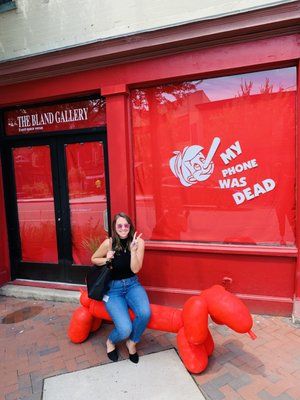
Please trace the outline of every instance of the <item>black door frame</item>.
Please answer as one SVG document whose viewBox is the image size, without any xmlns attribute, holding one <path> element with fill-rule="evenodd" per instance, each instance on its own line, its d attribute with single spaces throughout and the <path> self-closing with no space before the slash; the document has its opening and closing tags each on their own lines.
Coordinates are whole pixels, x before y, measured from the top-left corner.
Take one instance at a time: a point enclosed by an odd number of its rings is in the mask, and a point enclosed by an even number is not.
<svg viewBox="0 0 300 400">
<path fill-rule="evenodd" d="M 72 250 L 71 235 L 70 214 L 67 181 L 67 173 L 64 144 L 98 141 L 103 142 L 106 186 L 108 221 L 108 227 L 111 221 L 110 210 L 108 156 L 106 127 L 86 129 L 32 135 L 8 137 L 2 138 L 0 146 L 1 154 L 6 213 L 8 229 L 9 249 L 11 265 L 11 279 L 26 279 L 75 283 L 84 283 L 86 273 L 89 266 L 72 265 Z M 21 245 L 18 215 L 15 179 L 13 162 L 11 149 L 18 147 L 38 146 L 39 145 L 49 145 L 50 147 L 55 214 L 58 251 L 58 264 L 50 263 L 25 262 L 21 261 Z"/>
</svg>

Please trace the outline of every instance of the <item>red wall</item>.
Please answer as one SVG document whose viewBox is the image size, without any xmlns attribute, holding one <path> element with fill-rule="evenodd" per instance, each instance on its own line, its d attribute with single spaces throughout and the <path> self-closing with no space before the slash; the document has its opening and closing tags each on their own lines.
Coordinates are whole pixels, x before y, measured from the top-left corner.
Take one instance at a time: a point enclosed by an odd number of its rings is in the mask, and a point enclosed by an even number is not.
<svg viewBox="0 0 300 400">
<path fill-rule="evenodd" d="M 299 35 L 289 35 L 275 38 L 263 39 L 247 43 L 234 44 L 210 48 L 130 63 L 102 69 L 82 72 L 7 86 L 2 88 L 0 94 L 0 106 L 52 100 L 58 98 L 99 92 L 107 98 L 107 118 L 111 207 L 112 214 L 121 210 L 129 212 L 134 218 L 134 197 L 131 137 L 127 87 L 139 87 L 143 85 L 156 84 L 160 82 L 222 75 L 232 73 L 290 65 L 296 65 L 296 60 L 300 58 Z M 272 248 L 267 250 L 262 247 L 219 246 L 195 244 L 191 246 L 181 243 L 174 244 L 148 242 L 141 279 L 147 288 L 152 301 L 180 306 L 188 296 L 215 283 L 224 283 L 230 290 L 241 295 L 255 312 L 264 312 L 287 315 L 291 314 L 294 295 L 300 298 L 298 277 L 297 256 L 298 252 L 296 248 Z M 0 249 L 5 259 L 3 265 L 7 263 L 7 244 L 4 239 Z M 3 193 L 0 191 L 0 216 L 3 221 Z M 5 228 L 1 224 L 1 237 L 6 238 Z"/>
<path fill-rule="evenodd" d="M 292 311 L 293 287 L 295 268 L 295 257 L 273 257 L 267 256 L 206 253 L 191 253 L 171 251 L 162 252 L 149 250 L 146 254 L 144 265 L 141 274 L 141 280 L 147 284 L 150 297 L 153 302 L 174 303 L 179 307 L 190 296 L 214 284 L 222 284 L 229 290 L 240 295 L 254 312 L 274 313 L 278 315 L 290 315 Z M 158 288 L 163 288 L 163 296 Z"/>
<path fill-rule="evenodd" d="M 263 39 L 247 43 L 240 43 L 202 49 L 198 51 L 191 51 L 158 58 L 117 65 L 111 67 L 81 72 L 33 81 L 29 81 L 14 85 L 2 86 L 0 93 L 0 105 L 14 105 L 18 103 L 33 102 L 70 96 L 80 95 L 101 90 L 102 94 L 112 94 L 123 93 L 126 85 L 133 85 L 137 87 L 147 84 L 154 84 L 164 81 L 198 78 L 205 74 L 205 76 L 219 76 L 230 71 L 234 73 L 245 71 L 249 68 L 256 70 L 263 67 L 268 68 L 280 65 L 295 65 L 296 61 L 300 56 L 299 42 L 300 34 L 291 35 L 267 39 Z"/>
</svg>

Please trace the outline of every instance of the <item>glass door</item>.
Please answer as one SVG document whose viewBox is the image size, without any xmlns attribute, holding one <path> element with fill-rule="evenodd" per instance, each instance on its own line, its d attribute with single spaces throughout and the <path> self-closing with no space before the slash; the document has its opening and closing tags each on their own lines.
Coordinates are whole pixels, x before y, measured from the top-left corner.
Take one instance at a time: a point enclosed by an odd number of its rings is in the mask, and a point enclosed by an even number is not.
<svg viewBox="0 0 300 400">
<path fill-rule="evenodd" d="M 72 245 L 72 255 L 73 265 L 90 265 L 91 254 L 98 248 L 100 244 L 107 236 L 108 225 L 107 216 L 107 188 L 105 176 L 105 164 L 103 143 L 99 142 L 79 142 L 81 143 L 65 144 L 65 152 L 67 171 L 68 195 L 68 203 L 70 215 L 70 221 Z"/>
<path fill-rule="evenodd" d="M 57 238 L 56 232 L 55 211 L 52 177 L 50 145 L 43 146 L 33 146 L 12 148 L 12 155 L 15 178 L 17 209 L 19 225 L 19 230 L 21 250 L 21 262 L 28 262 L 51 263 L 58 263 Z"/>
<path fill-rule="evenodd" d="M 108 234 L 109 217 L 108 210 L 108 182 L 106 142 L 106 136 L 100 133 L 86 136 L 58 136 L 50 138 L 35 139 L 10 143 L 5 151 L 6 185 L 10 248 L 13 277 L 37 280 L 83 283 L 90 261 L 91 255 Z"/>
</svg>

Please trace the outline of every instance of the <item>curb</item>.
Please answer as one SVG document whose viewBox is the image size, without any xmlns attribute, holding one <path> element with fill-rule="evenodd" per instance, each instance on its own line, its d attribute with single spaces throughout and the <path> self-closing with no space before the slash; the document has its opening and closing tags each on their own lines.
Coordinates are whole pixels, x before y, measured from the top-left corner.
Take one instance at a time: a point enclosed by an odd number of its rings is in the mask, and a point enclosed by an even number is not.
<svg viewBox="0 0 300 400">
<path fill-rule="evenodd" d="M 13 297 L 18 298 L 40 300 L 66 302 L 79 304 L 80 291 L 54 289 L 34 287 L 11 285 L 8 284 L 1 287 L 0 290 L 0 296 Z"/>
</svg>

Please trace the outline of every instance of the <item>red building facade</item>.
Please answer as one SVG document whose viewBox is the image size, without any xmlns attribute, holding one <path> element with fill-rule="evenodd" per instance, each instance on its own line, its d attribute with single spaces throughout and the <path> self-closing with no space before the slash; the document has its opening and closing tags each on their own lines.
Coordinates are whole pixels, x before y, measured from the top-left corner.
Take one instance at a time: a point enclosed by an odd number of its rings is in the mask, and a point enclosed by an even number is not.
<svg viewBox="0 0 300 400">
<path fill-rule="evenodd" d="M 104 42 L 9 62 L 0 66 L 0 103 L 2 116 L 0 205 L 1 227 L 0 279 L 2 284 L 10 280 L 83 284 L 91 252 L 108 233 L 112 214 L 122 210 L 133 216 L 138 232 L 142 232 L 146 243 L 145 261 L 140 277 L 152 301 L 180 306 L 186 298 L 216 283 L 222 284 L 245 300 L 252 311 L 299 316 L 300 293 L 298 252 L 299 240 L 298 164 L 299 76 L 300 42 L 300 10 L 298 2 L 281 6 Z"/>
</svg>

